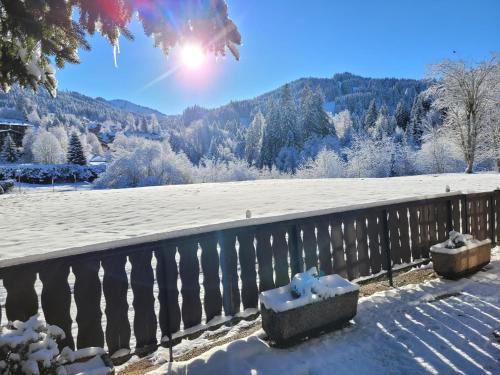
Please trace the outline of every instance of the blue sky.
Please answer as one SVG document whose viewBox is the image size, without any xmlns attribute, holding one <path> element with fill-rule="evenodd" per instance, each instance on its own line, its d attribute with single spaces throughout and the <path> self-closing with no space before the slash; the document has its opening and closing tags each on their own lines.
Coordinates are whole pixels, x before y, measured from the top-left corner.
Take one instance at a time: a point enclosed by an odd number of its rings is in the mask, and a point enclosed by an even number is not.
<svg viewBox="0 0 500 375">
<path fill-rule="evenodd" d="M 101 36 L 91 37 L 92 52 L 81 52 L 82 65 L 70 65 L 57 73 L 60 89 L 74 90 L 93 97 L 99 96 L 109 99 L 124 99 L 171 114 L 179 113 L 187 106 L 196 104 L 208 107 L 215 107 L 233 100 L 252 98 L 292 80 L 303 77 L 331 77 L 334 73 L 347 71 L 364 76 L 422 78 L 428 65 L 444 58 L 460 58 L 473 63 L 487 58 L 492 51 L 500 50 L 500 0 L 322 0 L 227 0 L 230 14 L 242 33 L 241 59 L 238 63 L 231 55 L 218 61 L 209 56 L 204 76 L 182 69 L 154 84 L 150 83 L 177 65 L 176 50 L 167 59 L 143 33 L 140 25 L 135 21 L 130 27 L 136 39 L 132 42 L 121 40 L 121 52 L 118 56 L 118 67 L 114 66 L 112 48 Z"/>
</svg>

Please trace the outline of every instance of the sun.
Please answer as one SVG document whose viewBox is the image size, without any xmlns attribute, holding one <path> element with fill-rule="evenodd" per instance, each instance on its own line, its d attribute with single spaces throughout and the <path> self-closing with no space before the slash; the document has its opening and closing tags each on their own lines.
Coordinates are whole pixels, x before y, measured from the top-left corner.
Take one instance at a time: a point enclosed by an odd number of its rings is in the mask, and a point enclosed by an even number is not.
<svg viewBox="0 0 500 375">
<path fill-rule="evenodd" d="M 197 44 L 187 44 L 182 46 L 181 53 L 181 60 L 183 65 L 190 69 L 198 69 L 202 65 L 205 60 L 205 54 L 201 46 Z"/>
</svg>

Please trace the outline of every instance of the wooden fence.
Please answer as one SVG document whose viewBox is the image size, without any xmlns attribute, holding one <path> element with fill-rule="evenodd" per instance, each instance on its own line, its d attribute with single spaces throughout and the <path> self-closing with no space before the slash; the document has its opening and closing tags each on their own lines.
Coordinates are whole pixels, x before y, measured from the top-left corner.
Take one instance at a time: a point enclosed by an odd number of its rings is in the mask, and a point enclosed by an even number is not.
<svg viewBox="0 0 500 375">
<path fill-rule="evenodd" d="M 110 354 L 130 347 L 132 334 L 135 338 L 136 352 L 157 348 L 157 324 L 165 338 L 207 322 L 219 315 L 234 316 L 243 309 L 258 308 L 258 292 L 288 284 L 291 275 L 314 266 L 326 274 L 336 273 L 351 280 L 388 271 L 394 266 L 429 258 L 429 247 L 446 239 L 450 229 L 473 234 L 477 239 L 491 238 L 494 243 L 500 235 L 500 191 L 482 193 L 451 194 L 343 209 L 326 210 L 306 216 L 264 219 L 258 224 L 246 225 L 119 248 L 107 249 L 41 261 L 0 267 L 0 274 L 6 293 L 5 314 L 9 320 L 26 319 L 39 311 L 39 298 L 46 321 L 64 328 L 67 337 L 60 346 L 81 347 L 106 345 Z M 72 321 L 70 312 L 73 297 L 77 310 L 78 336 L 73 338 L 71 331 Z M 127 295 L 130 287 L 133 294 L 134 319 L 129 321 Z M 39 296 L 35 287 L 37 275 L 43 286 Z M 67 281 L 71 270 L 74 277 L 74 287 Z M 101 323 L 102 313 L 107 317 L 105 328 Z M 127 258 L 131 265 L 130 274 L 126 270 Z M 155 294 L 158 299 L 159 310 L 155 310 Z M 102 310 L 101 292 L 105 302 Z"/>
</svg>

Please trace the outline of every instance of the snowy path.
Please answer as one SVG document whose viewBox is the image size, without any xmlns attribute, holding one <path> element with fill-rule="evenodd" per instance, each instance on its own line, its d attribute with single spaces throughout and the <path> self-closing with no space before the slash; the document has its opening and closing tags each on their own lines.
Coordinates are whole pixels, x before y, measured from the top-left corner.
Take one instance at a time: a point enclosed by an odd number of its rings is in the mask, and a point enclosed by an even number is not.
<svg viewBox="0 0 500 375">
<path fill-rule="evenodd" d="M 449 174 L 436 176 L 415 176 L 396 178 L 374 179 L 268 180 L 227 183 L 168 186 L 115 190 L 97 190 L 56 193 L 49 192 L 34 194 L 9 194 L 0 196 L 0 264 L 9 264 L 8 260 L 24 258 L 25 261 L 41 259 L 49 252 L 71 249 L 76 252 L 88 251 L 99 244 L 99 249 L 117 242 L 124 244 L 133 241 L 140 241 L 139 236 L 164 236 L 176 231 L 244 219 L 246 210 L 250 208 L 253 218 L 265 217 L 400 198 L 407 198 L 429 194 L 444 193 L 446 184 L 454 191 L 462 190 L 483 191 L 492 190 L 500 186 L 500 174 Z"/>
<path fill-rule="evenodd" d="M 451 374 L 500 374 L 500 342 L 495 339 L 493 332 L 500 329 L 500 251 L 498 247 L 493 254 L 493 260 L 486 271 L 458 281 L 435 280 L 418 285 L 409 285 L 398 290 L 377 293 L 360 301 L 354 326 L 308 341 L 290 349 L 283 350 L 270 348 L 258 337 L 263 335 L 262 330 L 248 337 L 214 349 L 193 360 L 164 365 L 148 375 L 179 374 L 284 374 L 290 375 L 309 374 Z"/>
</svg>

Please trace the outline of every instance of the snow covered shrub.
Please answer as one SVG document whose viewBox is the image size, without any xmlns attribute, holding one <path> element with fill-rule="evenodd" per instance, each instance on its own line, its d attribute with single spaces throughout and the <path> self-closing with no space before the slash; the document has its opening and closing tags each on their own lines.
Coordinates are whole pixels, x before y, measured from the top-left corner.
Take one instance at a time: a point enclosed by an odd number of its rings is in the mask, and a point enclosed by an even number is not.
<svg viewBox="0 0 500 375">
<path fill-rule="evenodd" d="M 461 172 L 465 170 L 466 165 L 461 154 L 459 149 L 453 141 L 445 134 L 437 129 L 435 129 L 423 135 L 423 141 L 421 149 L 417 153 L 417 162 L 416 162 L 418 171 L 422 173 L 440 173 Z"/>
<path fill-rule="evenodd" d="M 0 375 L 70 375 L 88 373 L 103 375 L 109 374 L 113 371 L 112 366 L 107 359 L 102 357 L 106 352 L 101 348 L 87 348 L 74 351 L 66 346 L 60 353 L 57 341 L 65 338 L 65 334 L 62 329 L 54 325 L 46 325 L 36 314 L 25 322 L 18 321 L 10 322 L 4 326 L 0 327 Z"/>
<path fill-rule="evenodd" d="M 324 149 L 318 153 L 315 159 L 311 160 L 298 170 L 296 174 L 298 178 L 330 178 L 343 177 L 345 170 L 345 164 L 338 154 L 334 151 Z"/>
<path fill-rule="evenodd" d="M 387 177 L 391 175 L 391 163 L 394 151 L 394 144 L 390 138 L 384 137 L 380 140 L 367 137 L 361 137 L 357 136 L 353 140 L 352 148 L 346 150 L 347 164 L 346 173 L 348 177 Z"/>
<path fill-rule="evenodd" d="M 193 167 L 188 158 L 182 153 L 175 153 L 167 142 L 162 143 L 137 137 L 126 137 L 119 134 L 111 146 L 111 162 L 106 171 L 95 182 L 97 188 L 117 188 L 192 183 L 192 178 Z"/>
<path fill-rule="evenodd" d="M 198 183 L 215 182 L 243 181 L 250 180 L 256 180 L 259 176 L 259 170 L 253 166 L 249 166 L 245 161 L 241 160 L 227 161 L 229 162 L 216 161 L 209 159 L 205 159 L 201 161 L 200 166 L 196 168 L 194 181 Z"/>
</svg>

